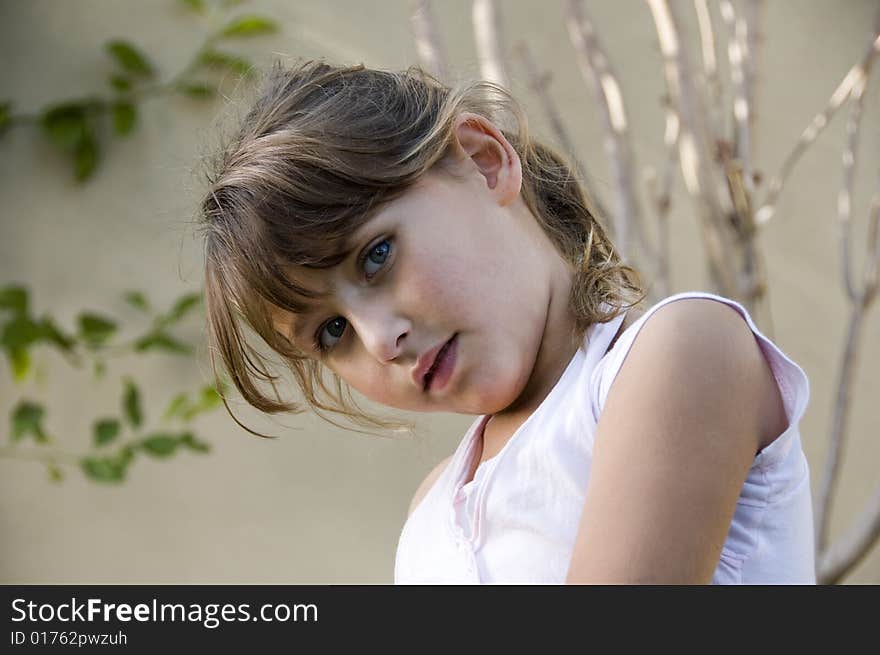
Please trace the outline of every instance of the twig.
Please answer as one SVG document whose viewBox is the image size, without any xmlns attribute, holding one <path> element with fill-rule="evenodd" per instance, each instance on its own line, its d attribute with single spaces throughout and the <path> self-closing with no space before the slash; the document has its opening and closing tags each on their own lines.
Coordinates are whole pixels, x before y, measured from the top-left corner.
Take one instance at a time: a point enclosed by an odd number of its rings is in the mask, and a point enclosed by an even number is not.
<svg viewBox="0 0 880 655">
<path fill-rule="evenodd" d="M 857 145 L 864 105 L 864 92 L 870 70 L 870 61 L 865 70 L 865 75 L 854 87 L 851 94 L 853 104 L 846 127 L 847 137 L 846 149 L 843 154 L 843 183 L 838 196 L 838 220 L 841 248 L 841 272 L 847 294 L 852 303 L 858 302 L 851 272 L 851 227 L 852 201 L 857 155 Z"/>
<path fill-rule="evenodd" d="M 831 96 L 825 109 L 816 115 L 801 135 L 798 142 L 785 159 L 780 170 L 771 181 L 767 195 L 762 205 L 755 215 L 756 222 L 760 225 L 770 220 L 774 214 L 776 202 L 784 184 L 796 163 L 827 125 L 837 110 L 850 95 L 855 87 L 866 77 L 866 72 L 875 56 L 880 52 L 880 25 L 876 24 L 870 45 L 860 61 L 849 70 Z"/>
<path fill-rule="evenodd" d="M 708 6 L 707 0 L 694 0 L 695 10 L 697 16 L 705 80 L 709 91 L 709 115 L 712 135 L 715 140 L 719 139 L 724 132 L 721 115 L 722 89 L 718 73 L 716 46 L 711 17 Z"/>
<path fill-rule="evenodd" d="M 757 81 L 760 60 L 764 38 L 762 26 L 766 5 L 765 0 L 744 0 L 745 38 L 747 55 L 744 68 L 747 101 L 750 109 L 750 119 L 754 125 L 756 119 L 758 79 Z"/>
<path fill-rule="evenodd" d="M 651 254 L 651 259 L 654 267 L 656 286 L 656 300 L 665 297 L 671 292 L 669 260 L 669 242 L 668 215 L 671 208 L 671 192 L 674 172 L 678 157 L 678 142 L 680 127 L 678 116 L 667 98 L 666 107 L 666 122 L 664 134 L 664 143 L 666 150 L 666 158 L 660 178 L 652 167 L 647 168 L 645 177 L 649 195 L 653 202 L 657 227 L 657 246 Z"/>
<path fill-rule="evenodd" d="M 852 307 L 849 328 L 839 380 L 838 394 L 835 405 L 828 451 L 818 498 L 816 525 L 816 550 L 821 552 L 827 540 L 829 508 L 839 471 L 840 460 L 844 445 L 847 416 L 849 409 L 849 388 L 853 379 L 862 321 L 867 306 L 873 300 L 871 273 L 872 250 L 876 249 L 870 238 L 864 290 L 856 290 L 851 272 L 851 202 L 857 158 L 857 145 L 863 111 L 863 100 L 871 63 L 869 58 L 859 80 L 852 89 L 853 104 L 847 126 L 847 144 L 843 156 L 843 182 L 838 201 L 838 223 L 841 248 L 841 274 L 847 296 Z M 880 184 L 874 197 L 880 194 Z"/>
<path fill-rule="evenodd" d="M 880 179 L 875 190 L 869 212 L 869 219 L 867 243 L 868 258 L 865 265 L 863 299 L 866 304 L 873 303 L 880 287 L 880 249 Z"/>
<path fill-rule="evenodd" d="M 880 488 L 878 488 L 868 502 L 862 515 L 853 528 L 843 537 L 835 541 L 833 545 L 820 555 L 817 562 L 817 582 L 821 584 L 837 584 L 844 575 L 848 572 L 869 552 L 880 536 Z"/>
<path fill-rule="evenodd" d="M 548 90 L 548 86 L 552 76 L 550 72 L 540 73 L 528 46 L 525 41 L 519 41 L 514 47 L 514 53 L 518 55 L 522 61 L 529 88 L 534 92 L 540 101 L 551 128 L 557 140 L 568 155 L 575 169 L 575 176 L 581 181 L 587 192 L 594 209 L 603 220 L 607 220 L 607 214 L 597 193 L 589 184 L 592 179 L 583 163 L 577 156 L 575 146 L 563 122 L 560 114 Z"/>
<path fill-rule="evenodd" d="M 576 51 L 577 59 L 583 78 L 592 85 L 600 106 L 605 130 L 604 148 L 611 164 L 616 193 L 616 211 L 611 222 L 614 234 L 622 259 L 631 260 L 631 241 L 634 234 L 639 246 L 645 246 L 645 240 L 642 228 L 642 215 L 638 195 L 631 174 L 635 168 L 634 159 L 629 141 L 628 126 L 623 99 L 618 81 L 596 33 L 592 22 L 585 13 L 582 0 L 567 0 L 565 7 L 565 16 L 570 39 Z"/>
<path fill-rule="evenodd" d="M 703 118 L 706 114 L 699 102 L 698 94 L 693 89 L 687 52 L 679 37 L 678 19 L 674 10 L 666 0 L 647 0 L 654 19 L 664 61 L 664 71 L 671 104 L 677 112 L 680 124 L 679 145 L 680 164 L 687 189 L 697 203 L 701 221 L 701 231 L 709 258 L 711 272 L 722 293 L 737 298 L 741 297 L 733 256 L 733 245 L 722 207 L 709 171 L 711 157 Z"/>
<path fill-rule="evenodd" d="M 728 54 L 733 94 L 733 113 L 734 136 L 733 156 L 741 163 L 743 175 L 743 186 L 750 197 L 754 191 L 751 158 L 751 108 L 746 79 L 746 71 L 749 54 L 747 48 L 746 24 L 743 19 L 737 19 L 732 2 L 728 0 L 721 0 L 720 5 L 721 15 L 728 29 Z"/>
<path fill-rule="evenodd" d="M 504 52 L 500 16 L 495 0 L 474 0 L 472 8 L 472 19 L 474 30 L 476 48 L 482 77 L 505 88 L 510 87 L 504 64 Z"/>
<path fill-rule="evenodd" d="M 449 70 L 446 55 L 433 13 L 430 0 L 411 0 L 411 25 L 420 63 L 428 72 L 441 81 L 448 81 Z"/>
<path fill-rule="evenodd" d="M 852 307 L 848 325 L 843 357 L 838 375 L 838 382 L 828 449 L 817 500 L 815 524 L 816 538 L 816 552 L 823 552 L 827 539 L 829 507 L 834 490 L 842 457 L 851 397 L 850 390 L 857 362 L 857 355 L 864 313 L 864 307 L 859 303 Z"/>
<path fill-rule="evenodd" d="M 852 307 L 846 342 L 838 380 L 838 389 L 831 426 L 828 451 L 816 504 L 816 548 L 818 553 L 823 553 L 828 536 L 829 510 L 837 479 L 845 441 L 847 422 L 851 400 L 849 391 L 855 375 L 862 325 L 868 308 L 876 297 L 878 286 L 878 263 L 880 254 L 880 176 L 871 203 L 867 244 L 867 256 L 864 273 L 864 286 L 862 290 L 847 289 Z M 826 564 L 841 575 L 855 564 L 862 553 L 856 545 L 861 543 L 861 538 L 853 537 L 877 529 L 873 524 L 879 520 L 869 509 L 858 523 L 850 536 L 845 538 L 846 547 L 839 547 L 835 543 L 827 552 L 834 555 L 834 565 Z M 862 87 L 858 100 L 854 104 L 848 128 L 850 143 L 844 155 L 844 187 L 851 186 L 856 154 L 855 141 L 861 116 Z M 849 222 L 848 215 L 846 222 L 841 225 L 841 240 L 848 242 Z M 844 263 L 844 275 L 849 275 L 849 265 Z M 848 247 L 841 250 L 848 255 Z M 841 553 L 848 553 L 849 561 Z"/>
<path fill-rule="evenodd" d="M 661 189 L 663 182 L 658 182 L 657 172 L 651 165 L 645 168 L 644 178 L 648 194 L 654 207 L 654 215 L 657 226 L 656 247 L 648 256 L 652 271 L 653 284 L 649 292 L 649 298 L 652 302 L 656 302 L 670 294 L 669 249 L 668 211 L 671 205 L 670 195 Z"/>
</svg>

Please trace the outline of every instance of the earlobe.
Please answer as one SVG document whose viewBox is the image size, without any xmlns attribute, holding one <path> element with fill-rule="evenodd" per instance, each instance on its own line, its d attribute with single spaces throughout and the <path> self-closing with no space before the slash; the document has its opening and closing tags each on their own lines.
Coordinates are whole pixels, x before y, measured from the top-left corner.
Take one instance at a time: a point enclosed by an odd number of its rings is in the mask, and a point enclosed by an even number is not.
<svg viewBox="0 0 880 655">
<path fill-rule="evenodd" d="M 487 187 L 501 206 L 507 205 L 518 196 L 521 188 L 522 176 L 520 159 L 515 150 L 497 127 L 484 117 L 473 113 L 465 112 L 457 117 L 454 132 L 456 144 L 457 158 L 465 163 L 472 162 L 485 179 Z"/>
</svg>

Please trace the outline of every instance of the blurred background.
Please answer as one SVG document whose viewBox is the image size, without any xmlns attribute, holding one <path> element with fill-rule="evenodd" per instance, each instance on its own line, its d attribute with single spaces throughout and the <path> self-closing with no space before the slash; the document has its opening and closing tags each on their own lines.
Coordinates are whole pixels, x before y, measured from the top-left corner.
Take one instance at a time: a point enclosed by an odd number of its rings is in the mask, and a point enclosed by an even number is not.
<svg viewBox="0 0 880 655">
<path fill-rule="evenodd" d="M 391 583 L 395 549 L 412 494 L 430 469 L 457 446 L 473 416 L 415 415 L 416 439 L 378 438 L 341 430 L 310 416 L 264 417 L 250 411 L 232 393 L 232 407 L 246 424 L 277 439 L 254 438 L 236 425 L 217 402 L 205 349 L 201 289 L 202 250 L 193 225 L 198 200 L 205 189 L 202 162 L 223 140 L 218 128 L 244 107 L 250 84 L 244 70 L 301 57 L 325 57 L 333 62 L 399 69 L 420 61 L 410 21 L 414 5 L 406 0 L 360 1 L 1 0 L 0 5 L 0 307 L 4 352 L 0 381 L 0 583 Z M 840 276 L 837 217 L 849 104 L 835 116 L 793 170 L 761 235 L 774 340 L 811 378 L 811 402 L 800 428 L 816 491 L 824 464 L 850 310 Z M 878 2 L 871 0 L 767 2 L 751 142 L 760 198 L 800 136 L 868 46 Z M 497 2 L 507 50 L 524 39 L 541 70 L 552 73 L 547 87 L 597 194 L 610 205 L 614 196 L 600 105 L 581 74 L 563 16 L 563 0 Z M 649 167 L 662 172 L 668 155 L 663 141 L 665 84 L 655 25 L 644 2 L 596 0 L 585 3 L 616 73 L 627 110 L 639 191 L 650 215 L 642 174 Z M 832 540 L 850 531 L 880 483 L 880 417 L 875 399 L 880 383 L 880 313 L 874 305 L 866 313 L 851 392 L 846 442 L 829 527 Z M 880 83 L 868 79 L 855 178 L 852 263 L 858 281 L 864 266 L 870 200 L 880 174 Z M 695 209 L 676 170 L 669 214 L 669 292 L 710 288 Z M 451 81 L 481 76 L 469 0 L 433 3 L 435 25 L 443 39 Z M 523 102 L 534 134 L 558 146 L 556 135 L 519 59 L 505 53 L 511 91 Z M 842 579 L 843 583 L 880 583 L 880 548 L 874 548 Z M 700 52 L 692 2 L 678 2 L 694 61 Z M 719 69 L 727 65 L 718 4 L 708 3 L 719 30 Z"/>
</svg>

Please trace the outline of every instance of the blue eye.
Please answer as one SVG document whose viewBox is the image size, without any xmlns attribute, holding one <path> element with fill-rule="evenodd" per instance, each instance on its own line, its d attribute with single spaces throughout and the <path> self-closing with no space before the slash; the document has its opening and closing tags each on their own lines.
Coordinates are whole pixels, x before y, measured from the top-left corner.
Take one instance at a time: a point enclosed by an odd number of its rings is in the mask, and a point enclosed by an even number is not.
<svg viewBox="0 0 880 655">
<path fill-rule="evenodd" d="M 316 347 L 322 352 L 331 350 L 343 335 L 347 324 L 347 320 L 342 317 L 336 317 L 325 323 L 320 329 L 316 341 Z M 331 345 L 327 345 L 322 337 L 326 334 L 335 339 Z"/>
<path fill-rule="evenodd" d="M 337 316 L 322 325 L 315 339 L 315 348 L 323 353 L 332 350 L 344 334 L 348 322 L 345 318 Z M 391 239 L 385 238 L 366 251 L 360 260 L 361 267 L 365 270 L 367 280 L 372 279 L 386 262 L 391 252 Z M 371 265 L 377 267 L 371 271 Z M 329 339 L 325 340 L 325 333 Z"/>
<path fill-rule="evenodd" d="M 371 264 L 378 265 L 379 269 L 386 262 L 391 250 L 391 242 L 387 239 L 383 239 L 368 251 L 362 263 L 365 269 Z M 369 279 L 378 272 L 378 268 L 375 272 L 368 272 L 367 277 Z"/>
</svg>

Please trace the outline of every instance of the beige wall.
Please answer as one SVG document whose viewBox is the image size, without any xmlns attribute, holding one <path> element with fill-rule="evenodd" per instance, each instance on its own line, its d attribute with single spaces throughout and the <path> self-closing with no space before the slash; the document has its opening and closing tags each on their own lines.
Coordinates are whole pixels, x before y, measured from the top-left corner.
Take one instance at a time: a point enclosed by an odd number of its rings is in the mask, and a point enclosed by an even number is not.
<svg viewBox="0 0 880 655">
<path fill-rule="evenodd" d="M 197 423 L 199 433 L 215 446 L 209 457 L 182 455 L 167 463 L 137 462 L 126 485 L 112 489 L 87 482 L 75 470 L 62 485 L 49 484 L 40 465 L 0 459 L 0 583 L 344 583 L 385 583 L 391 581 L 395 546 L 412 491 L 435 462 L 453 450 L 471 417 L 434 415 L 418 417 L 422 436 L 415 442 L 379 440 L 330 428 L 311 418 L 263 419 L 238 407 L 251 425 L 283 436 L 273 442 L 250 437 L 219 412 Z M 110 143 L 105 164 L 92 182 L 81 189 L 70 183 L 67 165 L 28 129 L 15 129 L 0 140 L 0 284 L 21 280 L 32 289 L 37 310 L 51 310 L 70 328 L 77 312 L 86 307 L 136 319 L 118 298 L 128 288 L 145 288 L 161 305 L 200 285 L 200 248 L 188 225 L 201 185 L 193 170 L 199 153 L 217 141 L 208 128 L 222 104 L 158 98 L 142 106 L 142 121 L 130 139 Z M 815 490 L 824 457 L 836 368 L 843 340 L 845 306 L 838 277 L 835 212 L 844 124 L 839 116 L 797 169 L 765 234 L 776 340 L 810 375 L 813 399 L 801 426 Z M 167 76 L 185 62 L 199 42 L 201 27 L 170 0 L 2 0 L 0 12 L 0 98 L 12 98 L 19 110 L 32 112 L 50 101 L 103 89 L 109 66 L 100 44 L 120 36 L 142 45 Z M 756 141 L 760 169 L 770 174 L 864 47 L 875 1 L 770 2 Z M 416 61 L 405 2 L 255 0 L 244 7 L 277 18 L 284 33 L 240 46 L 264 64 L 273 54 L 315 56 L 382 67 L 403 67 Z M 66 451 L 84 450 L 94 416 L 117 410 L 120 376 L 130 370 L 144 383 L 148 413 L 158 414 L 172 394 L 206 381 L 210 369 L 163 355 L 115 362 L 101 383 L 93 385 L 49 351 L 38 357 L 49 381 L 16 388 L 0 374 L 0 419 L 23 394 L 44 400 L 50 408 L 48 426 Z M 606 0 L 589 4 L 622 80 L 640 166 L 662 160 L 662 83 L 650 16 L 641 2 Z M 591 95 L 580 79 L 561 18 L 561 0 L 503 2 L 506 33 L 511 37 L 526 33 L 537 58 L 554 73 L 553 92 L 601 190 L 610 190 L 610 176 L 601 151 L 601 131 Z M 880 311 L 875 307 L 868 321 L 854 396 L 850 435 L 831 531 L 840 535 L 880 481 L 880 419 L 875 400 L 880 381 Z M 672 215 L 674 291 L 703 286 L 691 208 L 680 188 Z M 869 88 L 856 207 L 857 234 L 863 236 L 869 187 L 876 183 L 880 158 L 880 83 Z M 441 2 L 438 14 L 456 70 L 465 76 L 476 72 L 467 1 Z M 846 581 L 880 583 L 880 549 L 875 549 Z M 538 107 L 518 77 L 512 85 L 523 97 L 537 133 L 549 134 Z M 199 339 L 200 327 L 191 321 L 188 336 Z"/>
</svg>

